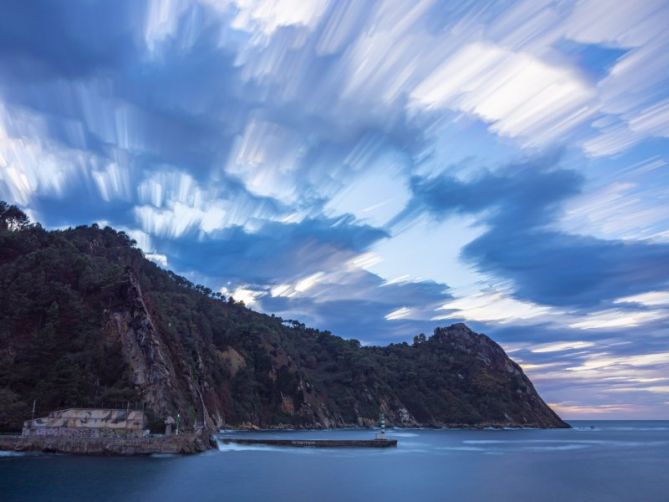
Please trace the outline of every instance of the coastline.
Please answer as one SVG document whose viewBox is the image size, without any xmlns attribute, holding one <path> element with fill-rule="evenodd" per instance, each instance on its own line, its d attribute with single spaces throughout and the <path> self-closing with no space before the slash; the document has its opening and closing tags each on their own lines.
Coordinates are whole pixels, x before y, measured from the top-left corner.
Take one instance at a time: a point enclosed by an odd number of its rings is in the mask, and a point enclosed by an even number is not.
<svg viewBox="0 0 669 502">
<path fill-rule="evenodd" d="M 331 427 L 313 425 L 301 427 L 284 424 L 267 427 L 262 427 L 251 424 L 242 424 L 237 426 L 217 430 L 166 436 L 151 436 L 139 438 L 85 438 L 46 436 L 0 435 L 0 451 L 57 453 L 79 455 L 118 456 L 139 456 L 155 454 L 165 454 L 188 455 L 200 453 L 217 448 L 217 435 L 232 432 L 298 432 L 336 430 L 374 430 L 378 428 L 355 425 L 346 425 Z M 571 428 L 569 424 L 565 423 L 566 427 L 547 427 L 528 425 L 487 423 L 474 425 L 466 424 L 389 426 L 387 431 L 398 430 L 426 429 L 439 430 L 519 430 Z"/>
<path fill-rule="evenodd" d="M 386 424 L 386 430 L 396 429 L 401 430 L 419 429 L 448 430 L 484 430 L 497 429 L 502 430 L 547 429 L 568 429 L 573 427 L 568 423 L 563 421 L 561 425 L 551 426 L 532 424 L 494 423 L 466 424 L 412 424 L 402 425 Z M 240 424 L 236 425 L 223 426 L 218 430 L 234 431 L 250 431 L 261 432 L 284 431 L 301 431 L 348 430 L 375 430 L 379 428 L 374 426 L 351 424 L 346 424 L 331 426 L 326 426 L 319 424 L 309 424 L 304 426 L 288 424 L 282 424 L 266 426 L 260 426 L 253 424 Z"/>
</svg>

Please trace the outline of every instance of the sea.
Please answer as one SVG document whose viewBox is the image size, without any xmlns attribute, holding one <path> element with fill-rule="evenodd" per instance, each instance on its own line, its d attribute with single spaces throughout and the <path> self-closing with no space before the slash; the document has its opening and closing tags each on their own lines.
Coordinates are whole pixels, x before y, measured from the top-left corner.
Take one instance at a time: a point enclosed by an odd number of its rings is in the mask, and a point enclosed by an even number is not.
<svg viewBox="0 0 669 502">
<path fill-rule="evenodd" d="M 572 429 L 535 430 L 525 429 L 502 430 L 390 429 L 385 434 L 399 441 L 397 448 L 379 449 L 324 449 L 245 446 L 219 443 L 219 449 L 192 456 L 98 457 L 0 452 L 0 501 L 161 501 L 311 501 L 316 502 L 339 501 L 591 501 L 669 502 L 669 421 L 572 421 Z M 222 431 L 219 437 L 365 439 L 373 438 L 374 430 L 352 430 L 256 432 Z"/>
</svg>

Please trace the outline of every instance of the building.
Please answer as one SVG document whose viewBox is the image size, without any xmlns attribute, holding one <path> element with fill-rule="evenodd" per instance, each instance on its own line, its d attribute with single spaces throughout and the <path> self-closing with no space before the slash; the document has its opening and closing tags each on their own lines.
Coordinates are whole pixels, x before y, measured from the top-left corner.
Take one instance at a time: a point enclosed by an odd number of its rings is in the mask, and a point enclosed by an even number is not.
<svg viewBox="0 0 669 502">
<path fill-rule="evenodd" d="M 52 412 L 46 417 L 25 421 L 22 434 L 26 436 L 92 437 L 103 437 L 107 438 L 122 437 L 141 437 L 149 433 L 145 430 L 146 418 L 144 412 L 135 410 L 115 409 L 71 408 Z"/>
</svg>

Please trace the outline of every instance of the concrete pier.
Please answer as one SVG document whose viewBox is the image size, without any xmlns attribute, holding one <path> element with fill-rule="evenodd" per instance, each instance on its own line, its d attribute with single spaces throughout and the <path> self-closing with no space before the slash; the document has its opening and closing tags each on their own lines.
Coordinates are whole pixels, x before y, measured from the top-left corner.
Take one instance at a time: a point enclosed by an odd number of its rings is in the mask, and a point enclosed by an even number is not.
<svg viewBox="0 0 669 502">
<path fill-rule="evenodd" d="M 222 443 L 227 444 L 258 445 L 262 445 L 286 447 L 303 447 L 326 448 L 376 448 L 397 447 L 397 440 L 393 439 L 346 440 L 312 439 L 267 439 L 235 438 L 225 437 L 227 438 L 218 438 Z"/>
</svg>

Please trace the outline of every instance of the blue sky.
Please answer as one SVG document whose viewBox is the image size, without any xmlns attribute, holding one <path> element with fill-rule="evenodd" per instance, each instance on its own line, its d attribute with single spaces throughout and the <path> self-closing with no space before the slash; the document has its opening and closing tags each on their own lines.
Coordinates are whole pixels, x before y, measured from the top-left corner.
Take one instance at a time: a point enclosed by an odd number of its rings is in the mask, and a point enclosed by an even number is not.
<svg viewBox="0 0 669 502">
<path fill-rule="evenodd" d="M 567 418 L 667 418 L 669 414 L 669 170 L 669 4 L 665 1 L 443 1 L 271 0 L 41 1 L 5 0 L 0 18 L 0 195 L 51 229 L 96 222 L 127 231 L 152 260 L 259 309 L 374 345 L 407 340 L 436 326 L 463 321 L 495 338 L 524 367 L 546 400 Z"/>
</svg>

